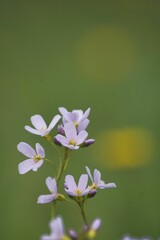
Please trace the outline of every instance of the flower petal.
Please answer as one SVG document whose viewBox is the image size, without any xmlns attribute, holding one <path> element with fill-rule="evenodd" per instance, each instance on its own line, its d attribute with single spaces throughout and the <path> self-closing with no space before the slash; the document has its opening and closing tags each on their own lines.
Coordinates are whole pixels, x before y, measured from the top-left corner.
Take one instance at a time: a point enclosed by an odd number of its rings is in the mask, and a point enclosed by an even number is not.
<svg viewBox="0 0 160 240">
<path fill-rule="evenodd" d="M 89 117 L 90 111 L 92 109 L 88 108 L 83 115 L 82 119 L 80 120 L 82 121 L 86 119 L 87 119 L 88 115 Z"/>
<path fill-rule="evenodd" d="M 65 178 L 65 183 L 68 189 L 73 192 L 76 190 L 77 186 L 75 182 L 74 177 L 71 175 L 67 175 Z"/>
<path fill-rule="evenodd" d="M 52 235 L 48 236 L 50 235 L 42 235 L 41 238 L 41 240 L 54 240 L 53 236 Z"/>
<path fill-rule="evenodd" d="M 45 152 L 43 147 L 38 143 L 36 143 L 36 151 L 38 155 L 40 155 L 43 159 L 45 156 Z"/>
<path fill-rule="evenodd" d="M 38 197 L 37 203 L 39 204 L 43 204 L 51 202 L 55 199 L 55 196 L 52 194 L 48 195 L 42 195 Z"/>
<path fill-rule="evenodd" d="M 26 156 L 30 158 L 33 158 L 36 153 L 34 149 L 28 144 L 24 142 L 20 142 L 17 146 L 18 151 L 20 152 Z"/>
<path fill-rule="evenodd" d="M 68 146 L 69 141 L 65 138 L 67 137 L 62 136 L 64 135 L 59 134 L 55 136 L 55 139 L 60 143 L 65 146 Z"/>
<path fill-rule="evenodd" d="M 80 177 L 78 184 L 78 189 L 79 189 L 83 192 L 86 188 L 88 181 L 88 175 L 86 174 L 82 174 Z"/>
<path fill-rule="evenodd" d="M 72 113 L 74 116 L 74 120 L 72 121 L 78 122 L 82 119 L 83 113 L 83 111 L 81 110 L 73 110 Z"/>
<path fill-rule="evenodd" d="M 76 142 L 78 146 L 79 145 L 83 143 L 86 139 L 88 135 L 88 133 L 84 130 L 82 130 L 78 135 L 76 138 Z"/>
<path fill-rule="evenodd" d="M 97 186 L 98 184 L 99 183 L 101 179 L 101 175 L 100 170 L 99 172 L 96 168 L 94 171 L 94 181 Z"/>
<path fill-rule="evenodd" d="M 56 180 L 51 178 L 52 177 L 47 177 L 46 182 L 47 187 L 51 193 L 54 193 L 54 195 L 57 195 L 57 185 Z"/>
<path fill-rule="evenodd" d="M 85 119 L 84 121 L 80 122 L 79 126 L 78 127 L 78 132 L 79 132 L 86 129 L 90 121 L 91 120 Z"/>
<path fill-rule="evenodd" d="M 59 114 L 55 116 L 54 116 L 50 124 L 49 125 L 48 129 L 51 131 L 57 123 L 61 117 Z"/>
<path fill-rule="evenodd" d="M 41 135 L 41 132 L 37 131 L 39 130 L 36 130 L 33 128 L 27 125 L 23 128 L 26 128 L 24 129 L 31 133 L 37 135 Z"/>
<path fill-rule="evenodd" d="M 66 138 L 70 140 L 70 139 L 75 140 L 77 136 L 77 134 L 76 127 L 72 124 L 74 123 L 69 122 L 64 125 L 64 129 L 66 137 Z"/>
<path fill-rule="evenodd" d="M 37 130 L 42 131 L 42 129 L 47 129 L 47 126 L 44 120 L 41 115 L 37 115 L 39 114 L 32 116 L 31 119 L 32 124 Z"/>
<path fill-rule="evenodd" d="M 37 171 L 41 166 L 43 164 L 44 160 L 39 160 L 38 162 L 34 162 L 33 168 L 32 169 L 33 171 Z"/>
<path fill-rule="evenodd" d="M 86 166 L 86 169 L 87 173 L 89 176 L 93 184 L 94 180 L 93 182 L 93 177 L 92 177 L 90 169 Z"/>
<path fill-rule="evenodd" d="M 19 162 L 18 169 L 18 170 L 20 174 L 24 174 L 31 170 L 33 168 L 34 164 L 34 160 L 32 159 L 28 159 L 24 161 L 20 163 Z"/>
<path fill-rule="evenodd" d="M 67 109 L 63 107 L 59 107 L 58 109 L 59 111 L 63 116 L 64 118 L 68 113 Z"/>
<path fill-rule="evenodd" d="M 110 183 L 106 184 L 98 184 L 98 188 L 103 189 L 112 188 L 116 188 L 116 187 L 115 183 Z"/>
</svg>

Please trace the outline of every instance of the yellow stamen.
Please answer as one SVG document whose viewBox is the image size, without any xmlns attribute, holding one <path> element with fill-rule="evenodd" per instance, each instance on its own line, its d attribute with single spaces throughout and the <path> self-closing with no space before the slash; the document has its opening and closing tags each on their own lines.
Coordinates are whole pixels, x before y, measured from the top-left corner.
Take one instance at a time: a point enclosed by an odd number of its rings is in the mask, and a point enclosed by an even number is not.
<svg viewBox="0 0 160 240">
<path fill-rule="evenodd" d="M 75 191 L 75 194 L 79 195 L 78 196 L 82 194 L 82 191 L 81 190 L 77 188 Z"/>
<path fill-rule="evenodd" d="M 37 162 L 43 158 L 39 155 L 35 155 L 33 159 L 34 159 L 35 162 Z"/>
<path fill-rule="evenodd" d="M 76 146 L 76 142 L 75 141 L 71 139 L 69 142 L 69 146 L 70 145 Z"/>
<path fill-rule="evenodd" d="M 97 185 L 94 183 L 90 186 L 90 190 L 97 189 Z"/>
</svg>

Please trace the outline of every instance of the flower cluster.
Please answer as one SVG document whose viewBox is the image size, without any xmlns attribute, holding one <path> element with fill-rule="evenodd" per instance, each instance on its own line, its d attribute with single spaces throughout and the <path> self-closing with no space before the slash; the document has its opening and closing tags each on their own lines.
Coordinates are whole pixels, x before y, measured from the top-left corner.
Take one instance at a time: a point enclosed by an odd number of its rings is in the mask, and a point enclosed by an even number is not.
<svg viewBox="0 0 160 240">
<path fill-rule="evenodd" d="M 96 141 L 93 139 L 87 139 L 88 135 L 86 129 L 90 121 L 89 121 L 88 117 L 90 113 L 90 107 L 84 112 L 81 110 L 74 110 L 70 112 L 62 106 L 58 109 L 60 113 L 53 117 L 48 127 L 41 115 L 37 114 L 31 117 L 31 122 L 33 127 L 26 125 L 24 129 L 33 134 L 41 136 L 55 147 L 58 152 L 59 148 L 63 149 L 63 158 L 59 160 L 58 170 L 54 177 L 48 176 L 46 179 L 46 185 L 49 191 L 49 194 L 40 195 L 37 200 L 37 204 L 42 204 L 51 203 L 52 205 L 51 211 L 52 219 L 49 225 L 51 230 L 50 235 L 42 235 L 40 240 L 74 240 L 93 239 L 96 235 L 97 231 L 101 224 L 101 220 L 96 218 L 91 225 L 89 224 L 87 219 L 86 206 L 87 201 L 92 198 L 97 194 L 98 189 L 103 189 L 114 188 L 116 187 L 115 183 L 105 183 L 101 178 L 101 174 L 99 170 L 95 169 L 92 174 L 88 166 L 86 166 L 86 171 L 80 177 L 77 184 L 73 175 L 66 175 L 64 178 L 64 193 L 59 192 L 59 183 L 63 175 L 69 161 L 69 157 L 71 152 L 80 148 L 88 147 Z M 18 164 L 18 168 L 19 174 L 25 174 L 31 170 L 36 171 L 41 167 L 44 162 L 54 163 L 51 160 L 47 159 L 44 148 L 37 142 L 34 149 L 27 142 L 20 142 L 17 146 L 18 151 L 24 155 L 27 159 Z M 59 216 L 55 217 L 55 201 L 74 201 L 80 209 L 83 221 L 83 225 L 82 229 L 79 233 L 71 228 L 67 234 L 64 228 L 62 217 Z M 54 136 L 51 135 L 51 131 L 55 128 L 57 124 L 56 132 Z M 58 122 L 62 119 L 61 123 Z"/>
</svg>

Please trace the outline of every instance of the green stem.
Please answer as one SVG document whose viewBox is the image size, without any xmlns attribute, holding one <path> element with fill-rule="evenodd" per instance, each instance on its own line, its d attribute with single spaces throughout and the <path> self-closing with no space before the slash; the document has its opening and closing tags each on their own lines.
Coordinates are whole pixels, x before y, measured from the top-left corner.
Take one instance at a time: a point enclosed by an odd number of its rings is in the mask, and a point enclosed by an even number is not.
<svg viewBox="0 0 160 240">
<path fill-rule="evenodd" d="M 81 212 L 82 217 L 85 225 L 88 226 L 88 222 L 87 217 L 85 206 L 85 202 L 84 201 L 78 206 L 80 206 Z"/>
<path fill-rule="evenodd" d="M 53 201 L 51 204 L 51 221 L 56 215 L 56 201 Z"/>
<path fill-rule="evenodd" d="M 64 171 L 68 163 L 69 157 L 68 158 L 69 150 L 70 149 L 66 148 L 64 150 L 64 157 L 62 161 L 61 163 L 60 161 L 60 165 L 58 173 L 56 178 L 57 184 L 58 187 L 59 182 Z"/>
</svg>

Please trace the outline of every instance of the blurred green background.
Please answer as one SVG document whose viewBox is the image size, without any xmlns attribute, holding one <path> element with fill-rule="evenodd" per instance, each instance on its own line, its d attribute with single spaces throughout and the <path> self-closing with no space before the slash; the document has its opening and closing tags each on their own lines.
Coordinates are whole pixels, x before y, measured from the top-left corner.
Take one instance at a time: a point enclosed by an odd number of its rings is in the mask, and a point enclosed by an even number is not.
<svg viewBox="0 0 160 240">
<path fill-rule="evenodd" d="M 151 235 L 155 239 L 160 233 L 160 192 L 159 188 L 160 174 L 160 109 L 159 105 L 160 97 L 160 66 L 160 2 L 156 0 L 139 0 L 129 1 L 125 0 L 105 1 L 98 0 L 86 1 L 63 1 L 45 0 L 36 1 L 0 0 L 0 46 L 1 120 L 1 161 L 0 174 L 1 190 L 0 205 L 1 211 L 0 225 L 1 239 L 8 240 L 33 240 L 38 239 L 42 233 L 49 233 L 48 223 L 50 218 L 50 204 L 41 206 L 36 203 L 38 195 L 47 193 L 45 178 L 53 173 L 49 164 L 44 164 L 37 173 L 31 172 L 22 176 L 18 174 L 17 164 L 26 158 L 17 151 L 16 146 L 20 141 L 24 141 L 34 146 L 37 141 L 45 147 L 47 157 L 57 161 L 54 150 L 44 140 L 25 131 L 23 126 L 30 123 L 30 117 L 35 114 L 41 114 L 48 124 L 54 115 L 58 114 L 58 107 L 63 106 L 70 110 L 91 108 L 90 118 L 91 122 L 88 128 L 89 136 L 96 139 L 96 143 L 91 147 L 74 152 L 66 173 L 75 175 L 77 180 L 80 175 L 85 172 L 85 164 L 92 169 L 97 168 L 102 171 L 103 179 L 107 182 L 115 182 L 118 188 L 104 191 L 99 191 L 95 198 L 91 199 L 88 204 L 88 214 L 90 222 L 98 216 L 104 221 L 96 239 L 107 240 L 118 240 L 125 232 L 136 236 Z M 64 217 L 66 228 L 74 228 L 79 230 L 82 223 L 81 216 L 75 207 L 70 204 L 58 203 L 58 212 Z M 53 131 L 53 135 L 57 132 Z"/>
</svg>

